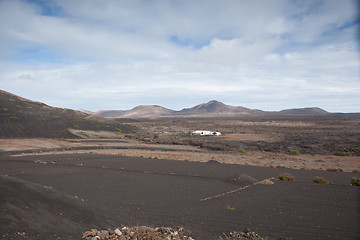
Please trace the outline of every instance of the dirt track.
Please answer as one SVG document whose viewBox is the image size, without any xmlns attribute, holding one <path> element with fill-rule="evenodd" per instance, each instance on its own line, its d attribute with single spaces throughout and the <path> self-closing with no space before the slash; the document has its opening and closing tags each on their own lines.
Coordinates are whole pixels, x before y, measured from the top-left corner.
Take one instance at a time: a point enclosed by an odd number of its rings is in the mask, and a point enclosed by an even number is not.
<svg viewBox="0 0 360 240">
<path fill-rule="evenodd" d="M 359 209 L 360 188 L 348 185 L 353 174 L 318 171 L 294 170 L 285 170 L 297 178 L 297 182 L 283 182 L 275 180 L 273 185 L 254 185 L 243 190 L 206 201 L 199 200 L 231 191 L 264 179 L 277 176 L 283 169 L 233 165 L 228 164 L 189 162 L 90 154 L 57 154 L 51 155 L 22 156 L 17 157 L 5 156 L 0 157 L 0 167 L 1 181 L 19 182 L 12 187 L 13 194 L 9 195 L 4 189 L 9 184 L 1 184 L 1 213 L 1 221 L 8 224 L 1 226 L 1 236 L 6 235 L 5 239 L 19 239 L 16 233 L 24 234 L 30 239 L 53 239 L 55 234 L 59 239 L 79 239 L 83 231 L 96 227 L 103 229 L 120 225 L 177 226 L 181 225 L 190 230 L 196 239 L 216 239 L 224 232 L 243 229 L 247 227 L 263 236 L 269 236 L 273 239 L 284 237 L 291 239 L 357 239 L 360 234 Z M 78 233 L 72 228 L 47 229 L 46 223 L 50 222 L 70 224 L 80 218 L 82 220 L 77 227 Z M 311 182 L 317 174 L 334 183 L 333 185 L 318 185 Z M 38 214 L 44 217 L 37 219 L 40 223 L 34 226 L 30 224 Z M 232 182 L 233 177 L 238 177 L 238 181 Z M 25 219 L 23 213 L 29 213 Z M 50 190 L 50 194 L 42 193 Z"/>
</svg>

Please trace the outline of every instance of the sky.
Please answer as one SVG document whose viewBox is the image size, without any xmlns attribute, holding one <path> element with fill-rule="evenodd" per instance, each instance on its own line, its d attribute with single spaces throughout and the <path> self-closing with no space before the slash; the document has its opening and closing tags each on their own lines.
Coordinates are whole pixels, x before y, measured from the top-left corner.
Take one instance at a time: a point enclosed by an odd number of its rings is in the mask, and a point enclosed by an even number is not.
<svg viewBox="0 0 360 240">
<path fill-rule="evenodd" d="M 175 110 L 179 110 L 212 100 L 217 100 L 229 105 L 272 111 L 292 108 L 319 107 L 331 112 L 360 112 L 360 37 L 359 0 L 117 0 L 0 0 L 0 89 L 56 107 L 94 111 L 108 109 L 127 110 L 139 105 L 158 105 Z"/>
</svg>

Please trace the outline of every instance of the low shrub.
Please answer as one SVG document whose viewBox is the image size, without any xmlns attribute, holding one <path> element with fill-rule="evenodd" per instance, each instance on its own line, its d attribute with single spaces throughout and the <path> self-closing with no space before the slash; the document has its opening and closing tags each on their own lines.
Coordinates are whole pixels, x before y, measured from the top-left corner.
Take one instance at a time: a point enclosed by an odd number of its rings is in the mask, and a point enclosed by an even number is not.
<svg viewBox="0 0 360 240">
<path fill-rule="evenodd" d="M 279 175 L 278 178 L 279 180 L 286 181 L 295 181 L 296 178 L 293 176 L 287 173 L 283 173 Z"/>
<path fill-rule="evenodd" d="M 332 184 L 332 183 L 321 177 L 317 176 L 313 179 L 313 183 L 326 184 Z"/>
<path fill-rule="evenodd" d="M 9 100 L 13 102 L 15 102 L 17 100 L 10 98 Z"/>
<path fill-rule="evenodd" d="M 290 149 L 289 154 L 294 155 L 298 155 L 301 153 L 297 150 L 291 150 Z"/>
<path fill-rule="evenodd" d="M 232 211 L 236 209 L 235 208 L 230 206 L 231 205 L 227 205 L 226 210 Z"/>
<path fill-rule="evenodd" d="M 246 153 L 246 151 L 243 147 L 242 149 L 240 149 L 241 154 L 242 153 Z"/>
<path fill-rule="evenodd" d="M 75 125 L 74 128 L 77 129 L 79 128 L 79 125 Z"/>
<path fill-rule="evenodd" d="M 360 186 L 360 177 L 358 177 L 354 176 L 353 178 L 352 176 L 351 185 L 357 186 Z"/>
<path fill-rule="evenodd" d="M 352 156 L 352 153 L 344 151 L 345 152 L 336 152 L 335 155 L 340 156 Z"/>
<path fill-rule="evenodd" d="M 121 130 L 123 129 L 118 128 L 115 129 L 115 130 L 120 133 L 124 132 Z"/>
<path fill-rule="evenodd" d="M 18 118 L 15 116 L 11 116 L 10 115 L 9 120 L 14 120 Z"/>
</svg>

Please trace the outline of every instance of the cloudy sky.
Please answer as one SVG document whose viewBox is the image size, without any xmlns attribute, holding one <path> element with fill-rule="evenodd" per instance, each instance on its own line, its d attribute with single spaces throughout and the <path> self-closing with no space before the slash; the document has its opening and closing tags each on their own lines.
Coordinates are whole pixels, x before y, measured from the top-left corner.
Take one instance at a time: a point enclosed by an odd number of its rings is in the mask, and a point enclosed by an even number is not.
<svg viewBox="0 0 360 240">
<path fill-rule="evenodd" d="M 356 0 L 161 0 L 0 0 L 0 89 L 57 107 L 92 110 L 109 109 L 130 109 L 138 105 L 158 105 L 177 110 L 215 99 L 230 105 L 269 110 L 317 106 L 332 112 L 360 112 L 360 100 L 359 7 Z"/>
</svg>

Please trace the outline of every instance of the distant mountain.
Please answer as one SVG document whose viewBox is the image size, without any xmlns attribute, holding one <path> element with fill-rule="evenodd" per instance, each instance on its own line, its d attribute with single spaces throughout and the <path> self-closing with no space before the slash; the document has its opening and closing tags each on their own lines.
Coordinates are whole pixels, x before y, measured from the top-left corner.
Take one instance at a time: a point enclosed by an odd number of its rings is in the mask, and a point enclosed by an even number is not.
<svg viewBox="0 0 360 240">
<path fill-rule="evenodd" d="M 190 108 L 186 108 L 180 111 L 176 112 L 176 115 L 209 115 L 224 114 L 228 115 L 241 114 L 259 114 L 263 112 L 263 111 L 256 110 L 252 110 L 244 107 L 238 106 L 230 106 L 218 101 L 214 100 L 213 100 L 206 103 L 200 104 L 195 106 L 195 107 Z"/>
<path fill-rule="evenodd" d="M 290 115 L 290 114 L 295 115 L 321 115 L 328 114 L 330 113 L 320 108 L 316 107 L 312 107 L 310 108 L 305 108 L 289 109 L 283 110 L 279 112 L 279 114 L 283 114 Z"/>
<path fill-rule="evenodd" d="M 121 115 L 122 118 L 155 118 L 159 117 L 172 115 L 175 111 L 170 109 L 165 108 L 157 105 L 140 105 L 130 110 L 126 111 L 122 114 Z"/>
<path fill-rule="evenodd" d="M 268 112 L 260 110 L 256 110 L 247 108 L 240 106 L 231 106 L 215 100 L 211 100 L 211 101 L 197 105 L 191 108 L 185 108 L 179 111 L 176 111 L 169 109 L 156 105 L 141 105 L 134 108 L 130 110 L 104 110 L 96 112 L 94 114 L 101 117 L 108 118 L 148 118 L 171 117 L 207 117 L 230 116 L 246 116 L 244 115 L 252 116 L 277 115 L 318 115 L 329 114 L 328 112 L 320 108 L 315 107 L 311 108 L 289 109 L 278 112 Z"/>
</svg>

